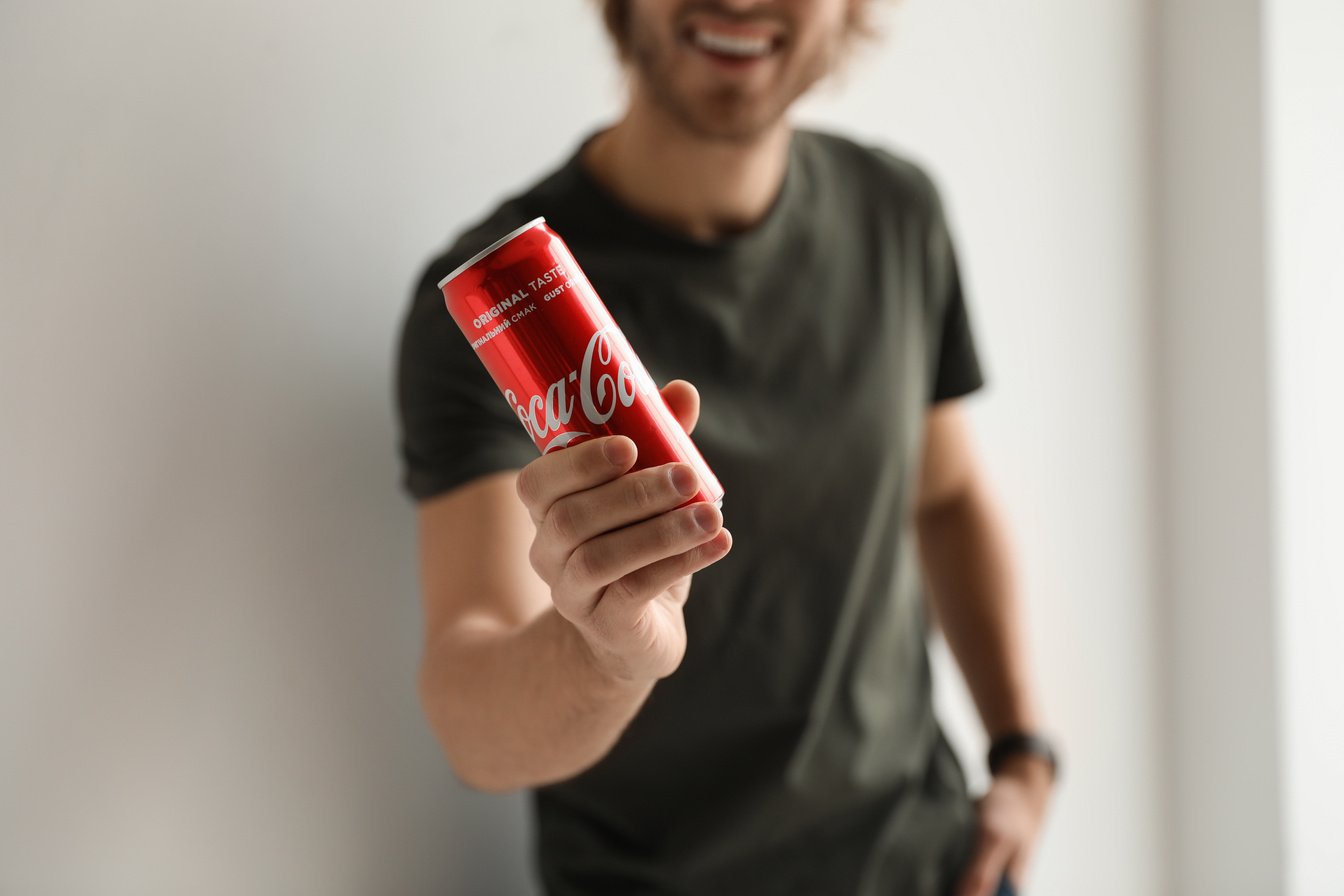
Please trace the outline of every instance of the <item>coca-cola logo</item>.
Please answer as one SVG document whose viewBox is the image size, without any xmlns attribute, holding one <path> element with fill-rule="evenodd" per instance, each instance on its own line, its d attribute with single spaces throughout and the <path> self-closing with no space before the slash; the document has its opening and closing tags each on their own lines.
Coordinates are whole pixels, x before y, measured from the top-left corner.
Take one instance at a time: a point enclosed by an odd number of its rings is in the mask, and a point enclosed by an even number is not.
<svg viewBox="0 0 1344 896">
<path fill-rule="evenodd" d="M 587 345 L 580 367 L 550 384 L 544 395 L 536 394 L 521 402 L 512 389 L 504 393 L 522 424 L 544 453 L 564 446 L 574 439 L 587 434 L 586 430 L 568 429 L 577 404 L 583 415 L 594 426 L 603 425 L 611 419 L 618 406 L 631 407 L 640 391 L 646 395 L 656 393 L 656 387 L 618 330 L 611 326 L 595 331 Z"/>
</svg>

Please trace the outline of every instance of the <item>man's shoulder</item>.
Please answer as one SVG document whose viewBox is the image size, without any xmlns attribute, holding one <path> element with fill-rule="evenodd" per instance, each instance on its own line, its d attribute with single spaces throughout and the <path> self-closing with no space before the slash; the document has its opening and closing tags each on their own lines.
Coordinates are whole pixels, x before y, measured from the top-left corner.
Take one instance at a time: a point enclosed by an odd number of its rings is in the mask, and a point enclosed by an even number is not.
<svg viewBox="0 0 1344 896">
<path fill-rule="evenodd" d="M 935 212 L 938 204 L 938 192 L 934 180 L 923 165 L 911 158 L 880 145 L 860 141 L 840 134 L 814 130 L 800 130 L 798 134 L 806 151 L 812 154 L 825 169 L 825 175 L 851 182 L 870 196 L 880 197 L 926 214 Z"/>
</svg>

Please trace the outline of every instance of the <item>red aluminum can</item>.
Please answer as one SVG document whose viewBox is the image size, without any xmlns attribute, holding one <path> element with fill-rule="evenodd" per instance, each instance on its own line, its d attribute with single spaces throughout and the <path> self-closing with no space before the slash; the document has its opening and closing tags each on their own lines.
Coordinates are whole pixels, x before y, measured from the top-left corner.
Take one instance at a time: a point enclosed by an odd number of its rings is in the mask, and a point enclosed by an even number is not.
<svg viewBox="0 0 1344 896">
<path fill-rule="evenodd" d="M 691 464 L 700 478 L 701 489 L 688 503 L 704 501 L 722 506 L 724 490 L 667 405 L 653 381 L 560 237 L 540 217 L 508 234 L 467 261 L 440 282 L 448 310 L 542 454 L 595 437 L 618 434 L 632 438 L 638 449 L 635 471 L 675 461 Z"/>
</svg>

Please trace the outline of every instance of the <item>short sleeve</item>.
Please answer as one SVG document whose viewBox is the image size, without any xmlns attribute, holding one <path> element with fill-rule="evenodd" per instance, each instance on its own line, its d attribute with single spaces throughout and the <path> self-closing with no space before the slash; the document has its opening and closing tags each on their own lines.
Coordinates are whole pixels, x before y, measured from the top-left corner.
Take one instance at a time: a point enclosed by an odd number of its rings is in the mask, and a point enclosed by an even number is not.
<svg viewBox="0 0 1344 896">
<path fill-rule="evenodd" d="M 437 285 L 463 258 L 471 257 L 463 242 L 428 266 L 416 287 L 402 329 L 397 358 L 397 396 L 403 488 L 419 501 L 437 495 L 479 476 L 510 469 L 520 469 L 539 455 L 536 447 L 450 315 Z"/>
<path fill-rule="evenodd" d="M 930 404 L 963 396 L 982 387 L 985 381 L 966 304 L 956 255 L 941 201 L 935 188 L 930 181 L 930 224 L 928 235 L 929 286 L 932 292 L 928 306 L 932 312 L 931 343 L 929 347 L 931 393 Z"/>
</svg>

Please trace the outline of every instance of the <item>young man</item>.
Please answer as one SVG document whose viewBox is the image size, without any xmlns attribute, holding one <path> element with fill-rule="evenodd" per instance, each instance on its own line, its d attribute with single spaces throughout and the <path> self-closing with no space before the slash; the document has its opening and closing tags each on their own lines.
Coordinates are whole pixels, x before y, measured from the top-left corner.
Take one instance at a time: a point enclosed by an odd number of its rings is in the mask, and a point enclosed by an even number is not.
<svg viewBox="0 0 1344 896">
<path fill-rule="evenodd" d="M 540 874 L 547 894 L 993 896 L 1023 880 L 1055 774 L 1029 681 L 1006 536 L 971 448 L 959 398 L 983 384 L 945 220 L 933 185 L 913 164 L 840 138 L 792 129 L 789 105 L 837 64 L 865 22 L 868 0 L 607 0 L 604 16 L 629 72 L 629 104 L 619 122 L 590 136 L 556 172 L 502 205 L 427 268 L 404 326 L 399 391 L 407 488 L 418 499 L 426 636 L 419 689 L 425 713 L 459 777 L 489 791 L 534 788 Z M 705 503 L 673 510 L 696 490 L 691 468 L 673 464 L 630 474 L 636 451 L 628 438 L 604 437 L 541 457 L 446 312 L 436 282 L 485 245 L 539 214 L 563 237 L 727 491 L 723 512 Z M 992 789 L 976 805 L 932 712 L 921 567 L 936 611 L 995 746 Z"/>
</svg>

